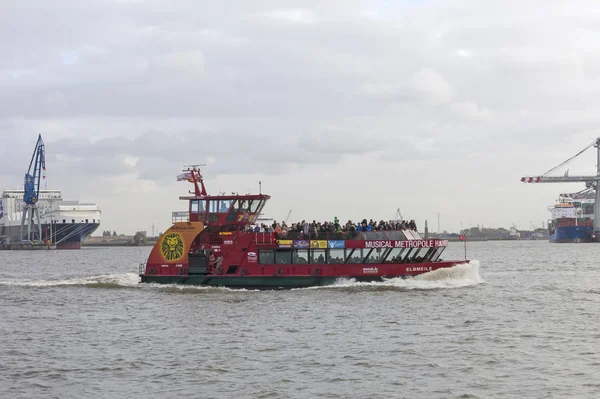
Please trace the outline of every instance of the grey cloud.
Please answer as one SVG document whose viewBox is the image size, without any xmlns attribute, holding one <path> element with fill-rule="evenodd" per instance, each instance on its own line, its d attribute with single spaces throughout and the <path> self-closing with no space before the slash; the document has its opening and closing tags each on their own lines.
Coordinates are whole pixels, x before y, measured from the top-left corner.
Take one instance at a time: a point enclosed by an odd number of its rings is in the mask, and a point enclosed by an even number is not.
<svg viewBox="0 0 600 399">
<path fill-rule="evenodd" d="M 100 2 L 23 0 L 4 3 L 0 17 L 0 141 L 0 176 L 20 181 L 38 133 L 42 133 L 48 145 L 49 172 L 81 182 L 87 176 L 99 180 L 134 174 L 138 180 L 168 181 L 183 163 L 209 163 L 215 175 L 282 174 L 315 164 L 332 174 L 345 160 L 366 157 L 393 163 L 400 171 L 422 158 L 431 169 L 485 159 L 492 165 L 526 156 L 528 169 L 545 169 L 551 153 L 560 151 L 573 135 L 587 143 L 598 125 L 596 94 L 600 86 L 595 66 L 600 60 L 595 31 L 600 17 L 594 1 L 561 2 L 481 1 L 452 2 L 448 1 L 257 1 L 199 2 L 191 0 L 104 1 Z M 528 156 L 522 147 L 530 147 L 537 155 Z"/>
</svg>

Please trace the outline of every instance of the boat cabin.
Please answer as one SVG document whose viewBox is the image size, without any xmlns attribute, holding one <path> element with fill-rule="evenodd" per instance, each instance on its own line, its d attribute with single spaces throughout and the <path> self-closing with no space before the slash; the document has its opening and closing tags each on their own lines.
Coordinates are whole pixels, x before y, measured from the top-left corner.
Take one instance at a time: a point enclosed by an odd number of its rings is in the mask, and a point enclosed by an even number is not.
<svg viewBox="0 0 600 399">
<path fill-rule="evenodd" d="M 260 214 L 270 196 L 262 194 L 255 195 L 237 195 L 180 197 L 180 199 L 189 199 L 189 210 L 188 208 L 189 221 L 198 222 L 204 222 L 210 226 L 229 226 L 228 232 L 232 230 L 231 227 L 235 227 L 235 230 L 242 229 L 248 224 L 252 224 Z"/>
</svg>

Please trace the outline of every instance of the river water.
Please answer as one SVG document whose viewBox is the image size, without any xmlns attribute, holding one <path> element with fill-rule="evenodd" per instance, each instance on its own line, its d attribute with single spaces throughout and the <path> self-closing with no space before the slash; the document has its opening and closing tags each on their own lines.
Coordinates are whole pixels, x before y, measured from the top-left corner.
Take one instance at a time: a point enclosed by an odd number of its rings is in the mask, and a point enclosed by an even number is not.
<svg viewBox="0 0 600 399">
<path fill-rule="evenodd" d="M 468 243 L 467 251 L 474 264 L 432 273 L 413 280 L 394 279 L 384 283 L 363 284 L 346 281 L 330 287 L 284 291 L 234 291 L 226 289 L 138 285 L 137 264 L 145 259 L 151 248 L 87 248 L 77 251 L 0 251 L 0 398 L 495 398 L 600 398 L 600 332 L 597 325 L 600 306 L 600 244 L 552 244 L 537 241 Z M 461 243 L 451 243 L 443 258 L 462 259 L 465 251 Z"/>
</svg>

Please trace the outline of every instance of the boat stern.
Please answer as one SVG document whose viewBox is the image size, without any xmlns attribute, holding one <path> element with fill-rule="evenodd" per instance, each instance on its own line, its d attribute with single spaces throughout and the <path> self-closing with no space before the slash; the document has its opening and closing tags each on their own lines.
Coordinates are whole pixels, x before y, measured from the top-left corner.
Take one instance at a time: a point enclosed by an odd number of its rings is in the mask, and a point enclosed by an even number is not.
<svg viewBox="0 0 600 399">
<path fill-rule="evenodd" d="M 154 245 L 146 262 L 139 265 L 139 275 L 142 279 L 144 283 L 147 276 L 170 276 L 187 274 L 189 262 L 188 254 L 196 238 L 204 229 L 204 222 L 176 222 L 165 232 L 161 236 Z"/>
</svg>

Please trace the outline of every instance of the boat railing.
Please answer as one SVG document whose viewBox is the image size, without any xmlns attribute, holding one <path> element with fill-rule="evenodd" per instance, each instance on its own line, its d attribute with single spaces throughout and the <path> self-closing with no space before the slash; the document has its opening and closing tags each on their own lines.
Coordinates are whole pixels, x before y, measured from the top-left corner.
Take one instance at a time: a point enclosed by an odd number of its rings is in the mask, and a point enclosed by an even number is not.
<svg viewBox="0 0 600 399">
<path fill-rule="evenodd" d="M 333 232 L 321 232 L 315 233 L 293 232 L 279 233 L 277 236 L 278 239 L 301 240 L 409 240 L 422 239 L 419 233 L 415 231 L 405 230 L 382 230 L 378 231 L 361 232 L 359 231 Z"/>
<path fill-rule="evenodd" d="M 278 239 L 289 240 L 358 240 L 362 239 L 362 232 L 324 232 L 314 233 L 294 232 L 278 233 L 277 236 Z"/>
<path fill-rule="evenodd" d="M 268 245 L 275 244 L 277 239 L 277 234 L 275 233 L 269 233 L 258 232 L 254 233 L 254 242 L 258 245 Z"/>
<path fill-rule="evenodd" d="M 172 223 L 181 222 L 189 222 L 189 212 L 187 211 L 174 211 L 176 212 L 172 212 Z"/>
<path fill-rule="evenodd" d="M 138 275 L 141 276 L 145 274 L 146 266 L 146 262 L 140 262 L 138 268 Z"/>
</svg>

